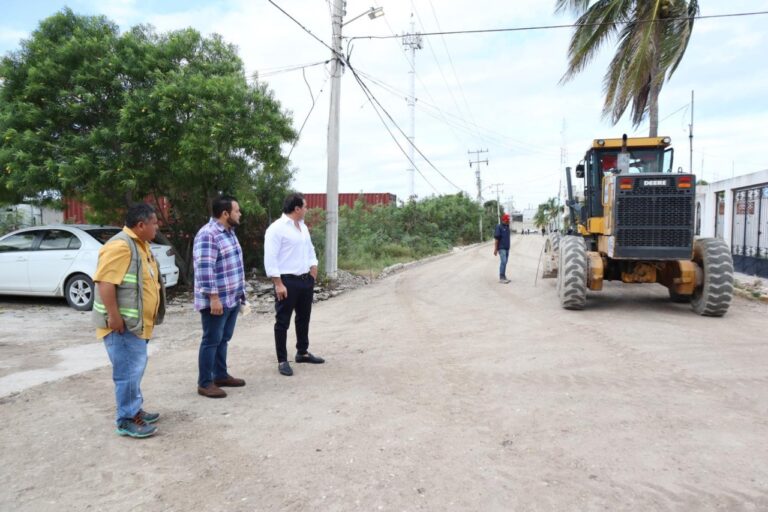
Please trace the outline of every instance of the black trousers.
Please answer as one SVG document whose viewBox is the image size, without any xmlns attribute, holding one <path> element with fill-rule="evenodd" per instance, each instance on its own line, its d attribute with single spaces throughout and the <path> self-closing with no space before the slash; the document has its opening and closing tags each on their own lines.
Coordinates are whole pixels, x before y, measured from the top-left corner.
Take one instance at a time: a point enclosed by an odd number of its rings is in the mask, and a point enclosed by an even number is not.
<svg viewBox="0 0 768 512">
<path fill-rule="evenodd" d="M 300 354 L 308 351 L 309 341 L 308 335 L 315 281 L 310 274 L 304 274 L 300 276 L 288 275 L 282 275 L 281 279 L 287 290 L 288 296 L 280 302 L 276 298 L 275 309 L 276 313 L 274 331 L 276 351 L 278 362 L 287 361 L 287 333 L 290 323 L 292 312 L 296 311 L 295 325 L 297 342 L 295 347 Z"/>
</svg>

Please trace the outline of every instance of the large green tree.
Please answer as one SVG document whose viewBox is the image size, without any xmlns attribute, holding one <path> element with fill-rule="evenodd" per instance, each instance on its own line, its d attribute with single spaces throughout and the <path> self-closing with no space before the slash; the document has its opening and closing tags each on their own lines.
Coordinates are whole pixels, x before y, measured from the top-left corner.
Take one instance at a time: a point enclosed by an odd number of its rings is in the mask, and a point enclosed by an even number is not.
<svg viewBox="0 0 768 512">
<path fill-rule="evenodd" d="M 223 191 L 238 196 L 254 240 L 262 238 L 258 228 L 264 225 L 275 206 L 269 202 L 274 195 L 283 196 L 292 181 L 287 159 L 281 154 L 281 145 L 296 138 L 290 119 L 265 84 L 249 84 L 235 47 L 214 36 L 206 38 L 191 29 L 157 35 L 151 27 L 137 26 L 121 35 L 115 25 L 103 17 L 80 16 L 67 9 L 46 19 L 18 51 L 5 57 L 0 64 L 0 193 L 18 198 L 53 191 L 83 200 L 93 207 L 94 220 L 114 222 L 128 203 L 150 197 L 161 207 L 161 198 L 167 198 L 171 208 L 157 208 L 178 250 L 182 266 L 189 258 L 191 235 L 208 218 L 212 198 Z"/>
<path fill-rule="evenodd" d="M 686 50 L 692 31 L 695 17 L 699 12 L 698 0 L 556 0 L 556 8 L 558 12 L 570 10 L 579 16 L 568 50 L 569 64 L 566 72 L 561 81 L 566 82 L 582 71 L 606 42 L 616 39 L 617 43 L 614 56 L 603 79 L 605 96 L 603 115 L 616 125 L 631 103 L 631 119 L 636 128 L 649 116 L 649 136 L 656 136 L 658 131 L 659 96 L 664 82 L 670 78 L 679 65 Z"/>
<path fill-rule="evenodd" d="M 119 78 L 116 46 L 119 37 L 117 27 L 103 17 L 82 17 L 66 10 L 42 21 L 30 39 L 22 42 L 20 50 L 5 57 L 0 64 L 0 136 L 2 140 L 0 147 L 0 188 L 5 196 L 18 200 L 26 196 L 37 196 L 44 191 L 56 191 L 68 194 L 77 194 L 89 186 L 91 178 L 102 170 L 117 170 L 121 163 L 121 150 L 117 135 L 117 125 L 123 100 L 123 87 Z"/>
</svg>

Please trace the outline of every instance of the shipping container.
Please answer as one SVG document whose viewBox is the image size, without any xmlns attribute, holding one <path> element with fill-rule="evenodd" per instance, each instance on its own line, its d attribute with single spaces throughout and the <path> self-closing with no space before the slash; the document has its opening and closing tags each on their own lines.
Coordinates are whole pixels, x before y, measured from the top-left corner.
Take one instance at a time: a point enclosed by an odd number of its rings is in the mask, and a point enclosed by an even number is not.
<svg viewBox="0 0 768 512">
<path fill-rule="evenodd" d="M 396 195 L 388 193 L 339 193 L 338 198 L 338 202 L 339 206 L 345 205 L 349 207 L 354 207 L 355 202 L 359 199 L 363 200 L 364 204 L 372 206 L 375 205 L 381 205 L 396 204 L 397 199 Z M 326 209 L 326 193 L 305 193 L 304 195 L 308 208 L 315 208 Z"/>
</svg>

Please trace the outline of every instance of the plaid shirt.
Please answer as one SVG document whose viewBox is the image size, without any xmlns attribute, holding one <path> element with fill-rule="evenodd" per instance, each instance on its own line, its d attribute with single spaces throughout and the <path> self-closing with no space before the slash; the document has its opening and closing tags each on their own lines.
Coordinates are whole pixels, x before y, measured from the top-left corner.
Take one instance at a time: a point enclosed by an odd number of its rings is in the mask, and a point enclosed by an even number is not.
<svg viewBox="0 0 768 512">
<path fill-rule="evenodd" d="M 230 308 L 245 300 L 244 290 L 245 286 L 242 250 L 233 228 L 225 229 L 217 220 L 213 218 L 199 230 L 194 240 L 193 251 L 194 273 L 194 306 L 197 311 L 211 307 L 209 295 L 217 292 L 223 307 Z"/>
</svg>

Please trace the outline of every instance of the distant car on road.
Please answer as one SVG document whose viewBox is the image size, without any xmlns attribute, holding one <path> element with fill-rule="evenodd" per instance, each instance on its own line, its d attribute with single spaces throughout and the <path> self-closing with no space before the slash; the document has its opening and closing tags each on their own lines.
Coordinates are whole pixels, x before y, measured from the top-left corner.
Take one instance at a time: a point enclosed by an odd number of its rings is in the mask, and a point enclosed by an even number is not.
<svg viewBox="0 0 768 512">
<path fill-rule="evenodd" d="M 96 270 L 99 250 L 103 244 L 120 231 L 120 227 L 110 226 L 62 224 L 39 226 L 21 229 L 0 237 L 0 294 L 17 295 L 64 297 L 70 306 L 79 311 L 86 311 L 92 308 L 94 297 L 93 277 Z M 166 287 L 176 286 L 180 271 L 175 263 L 175 253 L 171 246 L 152 242 L 151 250 L 159 265 Z"/>
</svg>

